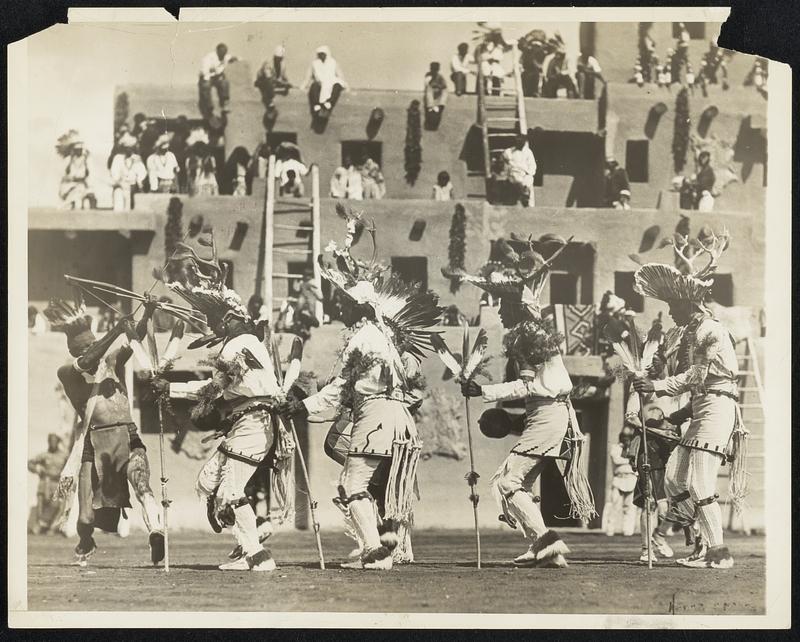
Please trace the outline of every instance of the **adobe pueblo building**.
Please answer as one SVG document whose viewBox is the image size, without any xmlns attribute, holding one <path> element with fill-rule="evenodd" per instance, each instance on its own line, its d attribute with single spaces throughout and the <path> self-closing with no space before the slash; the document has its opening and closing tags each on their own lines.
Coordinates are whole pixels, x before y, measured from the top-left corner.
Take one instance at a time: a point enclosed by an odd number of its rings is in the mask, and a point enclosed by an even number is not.
<svg viewBox="0 0 800 642">
<path fill-rule="evenodd" d="M 703 225 L 729 230 L 733 239 L 714 286 L 715 308 L 741 341 L 744 420 L 752 432 L 748 528 L 763 527 L 763 428 L 755 372 L 763 332 L 764 244 L 766 176 L 766 99 L 744 83 L 754 59 L 738 54 L 728 60 L 728 89 L 716 84 L 685 90 L 676 82 L 669 87 L 629 82 L 636 57 L 636 23 L 584 23 L 580 29 L 582 48 L 600 61 L 606 83 L 589 99 L 523 97 L 518 73 L 508 78 L 501 95 L 451 94 L 438 127 L 416 129 L 408 120 L 413 101 L 423 102 L 422 92 L 349 89 L 343 93 L 324 127 L 313 122 L 306 94 L 296 88 L 277 98 L 268 113 L 254 84 L 256 69 L 245 61 L 229 64 L 230 113 L 207 120 L 199 114 L 196 86 L 139 85 L 118 87 L 108 115 L 122 121 L 142 113 L 168 132 L 188 126 L 207 129 L 222 193 L 218 196 L 142 193 L 131 211 L 33 209 L 29 211 L 29 300 L 40 309 L 51 296 L 69 296 L 62 274 L 109 281 L 141 293 L 150 287 L 176 229 L 192 243 L 202 229 L 213 228 L 220 255 L 229 265 L 229 284 L 246 299 L 256 292 L 271 302 L 274 319 L 282 302 L 294 294 L 304 270 L 312 270 L 319 243 L 342 237 L 342 225 L 327 190 L 335 168 L 369 157 L 380 165 L 387 189 L 384 199 L 344 202 L 376 221 L 379 257 L 404 276 L 438 292 L 442 301 L 489 331 L 493 380 L 502 381 L 506 367 L 500 353 L 503 330 L 495 310 L 468 284 L 456 289 L 442 274 L 454 234 L 464 233 L 464 268 L 473 273 L 494 256 L 494 242 L 503 237 L 554 234 L 573 240 L 556 263 L 541 301 L 552 304 L 567 339 L 565 362 L 576 385 L 574 402 L 588 440 L 588 475 L 601 512 L 611 474 L 608 451 L 621 429 L 626 391 L 612 376 L 595 329 L 596 308 L 604 292 L 611 291 L 626 300 L 644 331 L 660 312 L 669 327 L 666 306 L 633 293 L 634 253 L 651 260 L 673 263 L 672 248 L 660 245 L 677 230 L 696 235 Z M 439 456 L 421 463 L 417 527 L 471 527 L 470 510 L 450 499 L 464 493 L 465 461 Z M 206 527 L 191 492 L 201 446 L 187 413 L 178 408 L 177 421 L 169 421 L 175 447 L 168 460 L 175 526 Z M 443 378 L 443 365 L 433 357 L 423 364 L 431 399 L 421 421 L 422 438 L 447 424 L 453 438 L 429 437 L 428 455 L 459 454 L 464 409 L 457 387 Z M 503 204 L 487 194 L 493 160 L 520 133 L 527 137 L 537 162 L 534 208 Z M 324 528 L 339 518 L 331 501 L 338 469 L 322 451 L 327 424 L 299 425 Z M 305 179 L 305 198 L 281 196 L 267 186 L 268 155 L 283 143 L 297 145 L 304 161 L 319 168 Z M 713 213 L 682 209 L 674 178 L 694 174 L 697 155 L 709 150 L 719 184 Z M 49 333 L 30 337 L 32 398 L 52 398 L 56 367 L 64 357 L 63 337 Z M 488 492 L 488 479 L 515 439 L 491 440 L 478 434 L 475 457 L 485 500 L 479 506 L 483 527 L 501 526 Z M 306 345 L 304 367 L 325 380 L 334 361 L 341 325 L 336 320 L 313 330 Z M 627 170 L 633 202 L 630 211 L 606 206 L 606 160 L 612 156 Z M 554 466 L 542 479 L 543 510 L 549 523 L 570 526 L 562 483 Z M 148 446 L 155 445 L 156 411 L 137 383 L 134 402 Z M 250 159 L 246 196 L 228 195 L 231 169 L 243 150 Z M 183 353 L 171 376 L 186 379 L 204 376 L 203 354 Z M 692 26 L 689 56 L 699 61 L 719 25 Z M 58 420 L 55 402 L 32 410 L 31 429 L 44 435 Z M 448 171 L 456 200 L 432 201 L 431 191 L 441 171 Z M 421 148 L 421 163 L 412 181 L 407 176 L 409 138 Z M 688 148 L 680 170 L 672 146 L 682 135 Z M 660 43 L 673 38 L 671 23 L 652 25 Z M 443 327 L 448 344 L 459 345 L 461 329 Z M 585 527 L 600 527 L 599 518 Z"/>
</svg>

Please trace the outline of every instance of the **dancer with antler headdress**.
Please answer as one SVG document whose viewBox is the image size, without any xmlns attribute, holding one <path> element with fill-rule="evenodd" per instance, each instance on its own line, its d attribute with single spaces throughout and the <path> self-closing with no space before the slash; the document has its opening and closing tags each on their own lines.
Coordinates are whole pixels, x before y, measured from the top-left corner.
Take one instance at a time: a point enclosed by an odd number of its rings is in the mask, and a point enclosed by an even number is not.
<svg viewBox="0 0 800 642">
<path fill-rule="evenodd" d="M 256 328 L 238 294 L 225 286 L 226 270 L 218 261 L 212 234 L 211 242 L 212 256 L 210 260 L 200 258 L 191 247 L 180 245 L 165 272 L 167 287 L 205 315 L 207 324 L 212 332 L 190 344 L 189 348 L 222 345 L 219 354 L 211 359 L 212 380 L 168 384 L 170 396 L 197 401 L 192 413 L 192 418 L 217 428 L 216 436 L 224 437 L 214 454 L 200 471 L 196 485 L 197 494 L 209 504 L 209 520 L 216 531 L 221 532 L 223 525 L 232 527 L 237 546 L 231 554 L 232 561 L 219 566 L 220 570 L 273 571 L 277 565 L 262 540 L 272 531 L 259 533 L 254 511 L 245 493 L 245 486 L 261 464 L 269 465 L 274 472 L 272 479 L 280 493 L 273 492 L 272 499 L 278 501 L 285 518 L 292 506 L 292 464 L 295 442 L 274 411 L 286 394 L 279 384 L 270 350 L 256 335 Z M 162 382 L 157 385 L 163 390 L 166 383 Z"/>
<path fill-rule="evenodd" d="M 121 511 L 130 506 L 128 483 L 133 487 L 137 500 L 142 504 L 144 521 L 149 534 L 151 560 L 155 565 L 163 560 L 165 552 L 161 510 L 150 487 L 150 469 L 145 447 L 130 413 L 129 392 L 126 388 L 124 368 L 133 351 L 130 346 L 144 338 L 148 320 L 156 308 L 155 302 L 149 299 L 144 305 L 145 312 L 134 330 L 130 316 L 124 317 L 99 340 L 91 330 L 92 317 L 87 313 L 81 298 L 74 303 L 58 300 L 52 300 L 44 313 L 54 330 L 66 333 L 68 349 L 74 360 L 58 369 L 58 376 L 71 403 L 82 418 L 82 427 L 61 475 L 58 492 L 62 496 L 70 496 L 77 484 L 79 511 L 77 526 L 79 541 L 75 549 L 76 564 L 86 566 L 89 558 L 97 549 L 93 534 L 95 526 L 110 532 L 116 531 Z M 117 341 L 124 334 L 131 345 L 113 348 Z"/>
<path fill-rule="evenodd" d="M 422 291 L 387 273 L 389 268 L 376 262 L 375 227 L 363 221 L 363 215 L 345 211 L 341 205 L 337 205 L 337 213 L 346 220 L 347 230 L 343 248 L 331 242 L 326 249 L 334 255 L 335 267 L 319 257 L 323 276 L 346 297 L 342 319 L 347 327 L 344 347 L 340 355 L 341 371 L 317 393 L 301 401 L 288 402 L 283 410 L 289 414 L 318 414 L 331 407 L 350 406 L 353 410 L 353 425 L 347 454 L 340 480 L 338 503 L 345 507 L 363 546 L 360 558 L 343 566 L 350 568 L 390 569 L 393 562 L 392 552 L 409 526 L 412 512 L 420 445 L 415 423 L 409 411 L 408 395 L 425 350 L 430 349 L 431 326 L 435 325 L 442 311 L 435 294 Z M 371 262 L 362 261 L 350 254 L 357 234 L 368 230 L 374 247 Z M 383 490 L 377 497 L 371 496 L 370 483 Z M 378 532 L 378 516 L 382 516 L 384 533 Z"/>
<path fill-rule="evenodd" d="M 695 244 L 697 251 L 690 256 L 688 250 L 692 243 L 680 234 L 673 242 L 674 251 L 685 270 L 681 271 L 670 265 L 651 263 L 643 265 L 635 274 L 635 288 L 639 293 L 668 303 L 670 315 L 677 325 L 684 328 L 677 352 L 677 374 L 658 380 L 638 375 L 632 384 L 638 393 L 662 396 L 675 396 L 691 392 L 691 402 L 668 418 L 672 424 L 692 419 L 667 464 L 665 483 L 673 505 L 698 518 L 701 536 L 696 539 L 694 553 L 676 561 L 683 566 L 702 568 L 731 568 L 733 559 L 723 541 L 722 514 L 717 501 L 716 485 L 719 468 L 727 458 L 731 460 L 730 495 L 736 506 L 746 493 L 745 450 L 747 432 L 742 422 L 738 401 L 738 364 L 733 338 L 724 326 L 714 318 L 704 302 L 710 292 L 720 256 L 728 246 L 730 238 L 726 230 L 718 235 L 706 228 Z M 704 267 L 697 269 L 694 262 L 708 255 L 709 261 Z"/>
<path fill-rule="evenodd" d="M 569 241 L 560 240 L 547 261 L 534 247 L 545 250 L 550 243 L 538 243 L 529 238 L 524 251 L 518 254 L 507 242 L 500 240 L 497 245 L 504 255 L 501 262 L 488 265 L 479 278 L 461 272 L 445 271 L 445 276 L 472 283 L 502 300 L 499 311 L 504 326 L 509 330 L 503 340 L 506 355 L 519 367 L 519 378 L 512 382 L 482 386 L 471 380 L 461 383 L 464 396 L 482 396 L 485 403 L 524 398 L 526 405 L 525 427 L 520 438 L 492 479 L 492 487 L 503 512 L 501 519 L 513 527 L 519 523 L 525 537 L 531 542 L 528 550 L 513 561 L 520 566 L 563 567 L 567 565 L 565 556 L 570 551 L 559 535 L 545 525 L 539 505 L 539 498 L 532 495 L 532 487 L 542 471 L 547 459 L 555 459 L 565 476 L 565 482 L 571 502 L 571 514 L 586 521 L 595 515 L 593 498 L 581 464 L 583 438 L 569 397 L 572 385 L 559 351 L 560 337 L 541 316 L 539 298 L 551 266 Z M 502 437 L 508 435 L 510 419 L 502 408 L 486 411 L 480 419 L 481 429 L 487 436 Z"/>
</svg>

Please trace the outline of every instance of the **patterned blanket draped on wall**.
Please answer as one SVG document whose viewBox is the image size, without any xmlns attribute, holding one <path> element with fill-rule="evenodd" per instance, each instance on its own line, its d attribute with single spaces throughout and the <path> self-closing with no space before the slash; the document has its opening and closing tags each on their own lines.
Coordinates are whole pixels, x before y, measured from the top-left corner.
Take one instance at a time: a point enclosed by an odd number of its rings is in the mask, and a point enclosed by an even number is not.
<svg viewBox="0 0 800 642">
<path fill-rule="evenodd" d="M 595 325 L 596 309 L 593 304 L 553 304 L 543 309 L 542 314 L 545 319 L 550 319 L 557 331 L 564 335 L 564 341 L 561 347 L 564 355 L 588 355 L 597 354 L 597 341 Z"/>
</svg>

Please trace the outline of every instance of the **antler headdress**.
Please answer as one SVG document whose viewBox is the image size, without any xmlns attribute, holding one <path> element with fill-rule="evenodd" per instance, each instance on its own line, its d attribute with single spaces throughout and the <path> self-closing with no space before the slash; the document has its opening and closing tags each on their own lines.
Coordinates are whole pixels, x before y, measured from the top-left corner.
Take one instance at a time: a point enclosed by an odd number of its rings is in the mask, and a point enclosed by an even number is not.
<svg viewBox="0 0 800 642">
<path fill-rule="evenodd" d="M 729 245 L 730 235 L 726 228 L 719 235 L 709 228 L 703 228 L 695 241 L 690 241 L 686 235 L 677 234 L 666 243 L 672 246 L 677 257 L 685 269 L 685 273 L 670 265 L 655 263 L 649 263 L 642 266 L 634 275 L 634 289 L 641 294 L 667 302 L 678 300 L 702 303 L 709 294 L 713 285 L 712 278 L 717 269 L 719 259 Z M 696 270 L 694 263 L 702 256 L 709 256 L 708 264 Z M 688 254 L 691 247 L 697 248 L 695 254 Z"/>
<path fill-rule="evenodd" d="M 409 284 L 391 272 L 389 267 L 377 261 L 376 229 L 373 221 L 368 224 L 364 222 L 364 213 L 348 211 L 338 202 L 335 211 L 346 223 L 346 234 L 342 247 L 331 241 L 325 249 L 333 255 L 335 267 L 320 254 L 318 258 L 322 276 L 354 303 L 369 305 L 374 310 L 377 323 L 388 328 L 394 336 L 395 343 L 415 356 L 422 357 L 424 349 L 430 349 L 430 327 L 436 325 L 443 310 L 438 304 L 438 297 L 435 293 L 422 291 L 417 284 Z M 372 255 L 369 262 L 354 257 L 350 250 L 364 230 L 368 231 L 372 242 Z"/>
<path fill-rule="evenodd" d="M 226 286 L 227 267 L 219 263 L 213 233 L 209 242 L 202 238 L 200 244 L 212 247 L 212 259 L 201 259 L 193 248 L 182 243 L 178 244 L 175 252 L 169 261 L 168 269 L 164 271 L 165 275 L 171 275 L 171 280 L 165 280 L 167 287 L 183 298 L 196 309 L 205 315 L 208 325 L 213 327 L 228 316 L 233 315 L 245 321 L 250 321 L 250 315 L 238 294 Z"/>
<path fill-rule="evenodd" d="M 565 240 L 553 235 L 544 235 L 536 242 L 531 235 L 525 240 L 512 233 L 512 241 L 527 244 L 527 248 L 519 253 L 504 239 L 497 240 L 496 246 L 501 254 L 500 261 L 489 261 L 481 270 L 479 276 L 472 276 L 462 269 L 443 268 L 442 272 L 445 277 L 471 283 L 501 300 L 500 313 L 505 328 L 511 328 L 519 322 L 528 319 L 539 319 L 541 315 L 539 300 L 552 265 L 573 237 Z M 546 261 L 536 248 L 542 249 L 551 243 L 559 246 Z"/>
</svg>

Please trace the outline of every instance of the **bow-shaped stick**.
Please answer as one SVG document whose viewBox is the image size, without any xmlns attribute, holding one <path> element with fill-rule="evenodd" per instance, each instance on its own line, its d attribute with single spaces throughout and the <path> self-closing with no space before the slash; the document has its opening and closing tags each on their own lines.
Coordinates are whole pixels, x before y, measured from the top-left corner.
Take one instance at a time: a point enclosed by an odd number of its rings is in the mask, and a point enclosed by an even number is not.
<svg viewBox="0 0 800 642">
<path fill-rule="evenodd" d="M 471 351 L 469 347 L 469 325 L 465 321 L 463 329 L 462 351 L 460 364 L 438 333 L 431 336 L 431 342 L 438 355 L 445 365 L 455 376 L 457 382 L 466 382 L 470 381 L 483 361 L 488 344 L 488 339 L 485 329 L 480 330 Z M 477 482 L 480 476 L 475 470 L 469 398 L 465 395 L 465 408 L 470 464 L 470 470 L 465 478 L 470 488 L 470 498 L 473 508 L 477 558 L 477 568 L 481 569 L 481 549 L 478 510 L 479 495 L 476 491 Z"/>
<path fill-rule="evenodd" d="M 277 338 L 272 335 L 271 348 L 272 357 L 275 363 L 275 372 L 283 393 L 287 395 L 300 374 L 303 349 L 303 342 L 299 337 L 295 337 L 292 344 L 285 376 L 283 374 Z M 315 536 L 320 566 L 320 569 L 325 570 L 325 564 L 320 532 L 320 526 L 316 516 L 317 503 L 313 498 L 310 484 L 310 480 L 305 458 L 301 449 L 294 422 L 291 418 L 281 418 L 289 425 L 295 444 L 295 452 L 297 453 L 303 475 L 313 528 Z"/>
</svg>

